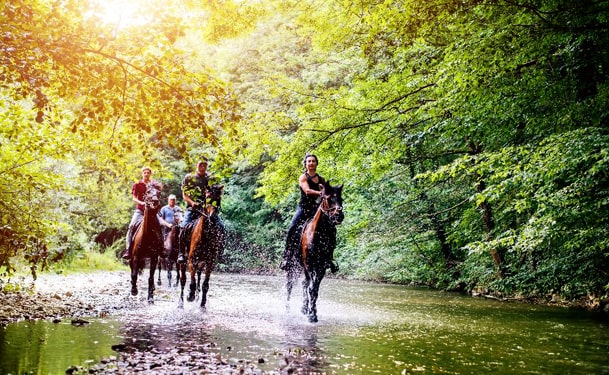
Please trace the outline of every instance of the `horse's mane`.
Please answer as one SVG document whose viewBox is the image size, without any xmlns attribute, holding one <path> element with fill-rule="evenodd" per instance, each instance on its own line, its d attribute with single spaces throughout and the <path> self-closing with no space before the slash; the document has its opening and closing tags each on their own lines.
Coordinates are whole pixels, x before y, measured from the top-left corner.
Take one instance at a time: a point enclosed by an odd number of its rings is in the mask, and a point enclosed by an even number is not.
<svg viewBox="0 0 609 375">
<path fill-rule="evenodd" d="M 329 180 L 322 183 L 324 190 L 324 194 L 326 195 L 330 195 L 334 193 L 340 192 L 342 189 L 343 185 L 339 185 L 333 186 L 331 185 Z"/>
</svg>

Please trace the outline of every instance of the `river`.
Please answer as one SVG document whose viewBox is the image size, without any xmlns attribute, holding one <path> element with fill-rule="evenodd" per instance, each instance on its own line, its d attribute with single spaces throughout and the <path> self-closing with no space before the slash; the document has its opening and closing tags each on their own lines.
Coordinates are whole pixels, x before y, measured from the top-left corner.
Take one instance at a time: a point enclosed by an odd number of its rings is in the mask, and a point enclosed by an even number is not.
<svg viewBox="0 0 609 375">
<path fill-rule="evenodd" d="M 115 354 L 111 346 L 119 344 L 128 349 L 155 352 L 175 348 L 180 352 L 199 348 L 219 356 L 230 363 L 253 363 L 260 373 L 353 374 L 407 374 L 418 373 L 463 374 L 495 373 L 510 374 L 609 374 L 609 320 L 603 314 L 563 308 L 502 302 L 419 288 L 325 278 L 322 283 L 318 305 L 319 323 L 313 324 L 300 314 L 300 289 L 296 289 L 291 303 L 286 307 L 284 277 L 212 274 L 207 311 L 201 312 L 197 302 L 185 302 L 185 309 L 177 309 L 178 290 L 165 285 L 157 288 L 155 305 L 146 305 L 143 290 L 138 297 L 127 297 L 129 289 L 125 284 L 125 297 L 132 300 L 133 308 L 120 310 L 103 318 L 90 318 L 91 325 L 75 326 L 69 322 L 29 321 L 10 324 L 0 330 L 0 374 L 63 374 L 69 366 L 94 363 Z"/>
</svg>

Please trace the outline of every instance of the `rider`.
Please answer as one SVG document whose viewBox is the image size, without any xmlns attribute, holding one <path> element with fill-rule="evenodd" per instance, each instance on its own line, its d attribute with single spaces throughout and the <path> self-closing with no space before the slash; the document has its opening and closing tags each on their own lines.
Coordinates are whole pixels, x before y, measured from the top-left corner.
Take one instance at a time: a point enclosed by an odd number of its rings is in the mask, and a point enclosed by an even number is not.
<svg viewBox="0 0 609 375">
<path fill-rule="evenodd" d="M 126 236 L 126 249 L 122 257 L 124 259 L 130 259 L 131 255 L 131 242 L 132 244 L 131 234 L 133 227 L 137 222 L 142 220 L 144 216 L 144 206 L 145 204 L 144 199 L 147 189 L 148 184 L 152 182 L 151 178 L 152 172 L 151 167 L 146 166 L 141 169 L 142 175 L 142 179 L 136 183 L 133 184 L 132 189 L 132 199 L 136 204 L 136 208 L 133 214 Z"/>
<path fill-rule="evenodd" d="M 180 263 L 185 262 L 185 258 L 186 250 L 189 244 L 189 237 L 192 232 L 188 225 L 195 222 L 202 214 L 202 206 L 205 202 L 205 198 L 206 192 L 209 188 L 209 182 L 214 178 L 206 171 L 210 160 L 205 156 L 201 156 L 197 163 L 195 173 L 188 173 L 184 178 L 182 182 L 182 195 L 187 204 L 187 210 L 183 220 L 180 224 L 181 229 L 180 234 L 180 253 L 177 260 Z M 217 217 L 220 225 L 224 227 L 221 219 Z M 221 253 L 220 260 L 223 260 Z"/>
<path fill-rule="evenodd" d="M 297 208 L 287 232 L 285 249 L 280 268 L 286 271 L 289 267 L 290 261 L 295 254 L 297 254 L 300 237 L 300 233 L 305 222 L 310 219 L 315 215 L 319 204 L 318 199 L 322 194 L 321 189 L 321 185 L 326 183 L 325 179 L 316 172 L 318 164 L 318 159 L 316 155 L 312 154 L 306 154 L 303 160 L 304 173 L 299 177 L 300 199 Z M 330 258 L 327 262 L 326 267 L 330 269 L 332 273 L 337 272 L 339 268 L 337 263 L 333 259 L 333 253 L 335 244 L 330 244 Z"/>
<path fill-rule="evenodd" d="M 176 221 L 176 219 L 182 216 L 183 212 L 181 208 L 176 205 L 176 197 L 173 193 L 168 196 L 168 204 L 162 207 L 159 213 L 159 220 L 162 226 L 163 232 L 163 238 L 166 239 Z"/>
</svg>

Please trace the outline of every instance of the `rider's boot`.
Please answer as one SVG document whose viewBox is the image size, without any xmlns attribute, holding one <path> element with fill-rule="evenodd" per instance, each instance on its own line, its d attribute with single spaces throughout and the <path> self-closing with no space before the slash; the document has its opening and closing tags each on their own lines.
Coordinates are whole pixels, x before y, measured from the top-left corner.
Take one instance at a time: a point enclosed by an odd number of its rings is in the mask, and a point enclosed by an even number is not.
<svg viewBox="0 0 609 375">
<path fill-rule="evenodd" d="M 327 268 L 330 268 L 330 270 L 333 274 L 334 273 L 338 272 L 339 268 L 338 264 L 333 260 L 329 260 L 327 264 Z"/>
<path fill-rule="evenodd" d="M 130 248 L 129 248 L 125 250 L 122 256 L 122 259 L 129 260 L 131 257 L 131 253 Z"/>
</svg>

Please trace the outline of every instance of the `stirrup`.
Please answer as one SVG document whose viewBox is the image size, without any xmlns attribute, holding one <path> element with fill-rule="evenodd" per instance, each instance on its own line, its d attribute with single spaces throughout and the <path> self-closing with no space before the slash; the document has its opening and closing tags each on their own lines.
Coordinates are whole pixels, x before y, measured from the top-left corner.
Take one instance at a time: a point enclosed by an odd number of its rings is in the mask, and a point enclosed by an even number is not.
<svg viewBox="0 0 609 375">
<path fill-rule="evenodd" d="M 177 259 L 177 263 L 185 263 L 185 258 L 183 254 L 180 254 Z"/>
</svg>

